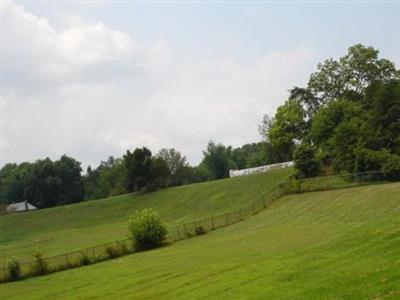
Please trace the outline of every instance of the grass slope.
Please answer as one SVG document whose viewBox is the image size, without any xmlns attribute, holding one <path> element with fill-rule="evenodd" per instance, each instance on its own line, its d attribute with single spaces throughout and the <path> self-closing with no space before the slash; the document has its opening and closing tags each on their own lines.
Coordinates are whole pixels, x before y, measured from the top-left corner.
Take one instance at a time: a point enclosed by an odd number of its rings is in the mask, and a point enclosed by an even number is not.
<svg viewBox="0 0 400 300">
<path fill-rule="evenodd" d="M 0 284 L 0 294 L 5 299 L 207 299 L 400 299 L 400 183 L 393 183 L 287 196 L 277 201 L 268 209 L 245 221 L 210 233 L 203 236 L 176 243 L 168 247 L 132 255 L 90 266 L 14 283 Z"/>
<path fill-rule="evenodd" d="M 293 172 L 292 168 L 267 173 L 221 180 L 165 189 L 152 193 L 139 195 L 133 194 L 114 197 L 65 206 L 24 213 L 0 216 L 0 267 L 5 265 L 5 260 L 11 256 L 15 256 L 22 260 L 30 258 L 31 250 L 38 250 L 46 256 L 77 250 L 107 242 L 127 238 L 127 217 L 136 210 L 151 207 L 157 210 L 168 225 L 192 221 L 215 214 L 219 214 L 243 207 L 256 199 L 264 196 L 281 181 L 288 177 Z"/>
</svg>

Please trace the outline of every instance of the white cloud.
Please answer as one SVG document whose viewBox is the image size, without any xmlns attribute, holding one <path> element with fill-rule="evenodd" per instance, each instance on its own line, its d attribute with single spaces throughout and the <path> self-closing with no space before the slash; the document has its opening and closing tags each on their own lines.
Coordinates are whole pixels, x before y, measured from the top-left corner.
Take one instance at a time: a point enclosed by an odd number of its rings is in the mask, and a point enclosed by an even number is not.
<svg viewBox="0 0 400 300">
<path fill-rule="evenodd" d="M 47 21 L 28 12 L 20 5 L 8 1 L 4 9 L 5 107 L 4 154 L 6 162 L 32 160 L 46 156 L 56 158 L 64 153 L 74 156 L 85 164 L 96 164 L 110 155 L 119 156 L 129 148 L 145 145 L 156 151 L 162 147 L 175 147 L 184 153 L 193 163 L 197 163 L 208 140 L 237 145 L 258 140 L 257 125 L 264 113 L 272 113 L 287 95 L 287 90 L 294 85 L 303 84 L 312 64 L 313 52 L 306 48 L 300 48 L 285 52 L 270 53 L 249 63 L 239 63 L 229 58 L 187 60 L 177 55 L 177 50 L 162 38 L 147 46 L 123 31 L 112 29 L 101 23 L 88 23 L 78 18 L 65 29 L 57 32 Z"/>
</svg>

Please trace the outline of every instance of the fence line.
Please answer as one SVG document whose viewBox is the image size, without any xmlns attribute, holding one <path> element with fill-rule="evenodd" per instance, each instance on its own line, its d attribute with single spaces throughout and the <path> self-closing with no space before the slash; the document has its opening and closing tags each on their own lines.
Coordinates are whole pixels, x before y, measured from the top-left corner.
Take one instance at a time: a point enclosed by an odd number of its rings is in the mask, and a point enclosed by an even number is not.
<svg viewBox="0 0 400 300">
<path fill-rule="evenodd" d="M 231 212 L 218 215 L 214 215 L 187 223 L 180 224 L 173 227 L 168 228 L 168 232 L 166 242 L 171 243 L 206 233 L 244 220 L 254 215 L 268 207 L 274 201 L 282 196 L 289 194 L 323 190 L 327 190 L 369 184 L 373 182 L 381 182 L 385 181 L 385 176 L 380 172 L 364 172 L 362 173 L 348 174 L 320 177 L 297 180 L 290 178 L 285 180 L 277 185 L 267 194 L 250 203 L 246 206 Z M 123 239 L 75 251 L 44 258 L 47 270 L 50 273 L 81 266 L 133 253 L 135 252 L 133 243 L 131 239 Z M 33 272 L 36 261 L 27 261 L 20 263 L 21 271 L 22 278 L 38 275 Z M 0 282 L 8 281 L 8 267 L 0 268 Z"/>
</svg>

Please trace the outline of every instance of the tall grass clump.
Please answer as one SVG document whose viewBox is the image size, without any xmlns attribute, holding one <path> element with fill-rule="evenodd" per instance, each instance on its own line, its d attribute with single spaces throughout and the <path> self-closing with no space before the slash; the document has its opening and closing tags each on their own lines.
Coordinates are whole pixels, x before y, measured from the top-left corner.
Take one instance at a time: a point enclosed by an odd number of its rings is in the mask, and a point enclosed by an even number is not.
<svg viewBox="0 0 400 300">
<path fill-rule="evenodd" d="M 167 233 L 167 229 L 165 225 L 161 220 L 160 216 L 155 210 L 151 209 L 145 209 L 141 211 L 137 211 L 129 218 L 128 225 L 131 236 L 133 240 L 135 250 L 140 251 L 155 248 L 160 246 L 164 243 Z"/>
<path fill-rule="evenodd" d="M 21 269 L 20 264 L 16 258 L 15 257 L 11 257 L 11 258 L 7 260 L 7 264 L 8 278 L 10 281 L 15 281 L 21 279 Z"/>
<path fill-rule="evenodd" d="M 49 273 L 49 269 L 48 264 L 43 257 L 43 254 L 39 252 L 35 251 L 31 253 L 34 258 L 34 260 L 35 260 L 31 270 L 33 275 L 44 275 L 48 273 Z"/>
</svg>

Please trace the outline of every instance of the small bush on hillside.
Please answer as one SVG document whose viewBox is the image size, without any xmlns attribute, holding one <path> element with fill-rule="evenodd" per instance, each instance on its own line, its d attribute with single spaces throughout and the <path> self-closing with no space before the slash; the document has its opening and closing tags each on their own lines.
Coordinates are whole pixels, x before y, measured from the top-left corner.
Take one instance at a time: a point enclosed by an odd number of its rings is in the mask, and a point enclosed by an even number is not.
<svg viewBox="0 0 400 300">
<path fill-rule="evenodd" d="M 303 143 L 297 147 L 294 153 L 294 163 L 298 173 L 297 176 L 299 178 L 304 178 L 317 176 L 320 170 L 320 163 L 316 157 L 316 150 L 310 145 Z"/>
<path fill-rule="evenodd" d="M 21 277 L 21 272 L 20 263 L 13 257 L 11 257 L 7 262 L 8 278 L 9 280 L 14 281 L 19 280 Z"/>
<path fill-rule="evenodd" d="M 35 261 L 32 267 L 32 270 L 31 270 L 34 275 L 44 275 L 48 273 L 49 273 L 48 263 L 47 263 L 43 257 L 42 253 L 35 251 L 32 254 L 33 258 L 34 256 Z"/>
<path fill-rule="evenodd" d="M 382 167 L 382 171 L 385 177 L 390 180 L 400 180 L 400 156 L 395 155 L 391 155 L 384 163 Z"/>
<path fill-rule="evenodd" d="M 125 242 L 117 242 L 117 248 L 120 253 L 121 256 L 126 255 L 129 253 L 128 247 L 127 247 Z"/>
<path fill-rule="evenodd" d="M 167 232 L 166 226 L 164 224 L 161 220 L 159 214 L 155 211 L 151 209 L 145 209 L 141 211 L 136 211 L 129 219 L 128 223 L 130 232 L 133 240 L 135 249 L 139 251 L 154 248 L 162 245 L 165 240 Z"/>
<path fill-rule="evenodd" d="M 118 248 L 111 245 L 106 248 L 106 252 L 109 258 L 114 258 L 118 257 L 122 255 L 121 251 Z"/>
<path fill-rule="evenodd" d="M 81 257 L 79 259 L 79 264 L 80 266 L 84 266 L 92 264 L 92 260 L 90 258 L 86 253 L 82 252 Z"/>
<path fill-rule="evenodd" d="M 376 171 L 381 171 L 386 179 L 393 180 L 400 180 L 400 156 L 392 153 L 386 150 L 375 151 L 367 149 L 357 149 L 356 153 L 356 157 L 355 172 Z"/>
<path fill-rule="evenodd" d="M 197 226 L 195 230 L 196 234 L 197 235 L 201 235 L 206 233 L 206 230 L 200 225 L 201 226 Z"/>
</svg>

